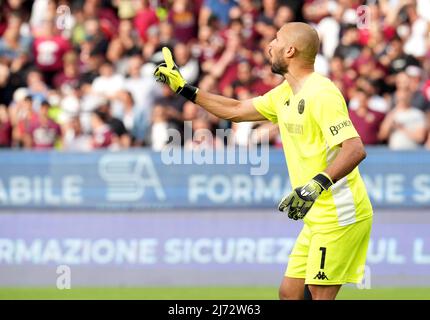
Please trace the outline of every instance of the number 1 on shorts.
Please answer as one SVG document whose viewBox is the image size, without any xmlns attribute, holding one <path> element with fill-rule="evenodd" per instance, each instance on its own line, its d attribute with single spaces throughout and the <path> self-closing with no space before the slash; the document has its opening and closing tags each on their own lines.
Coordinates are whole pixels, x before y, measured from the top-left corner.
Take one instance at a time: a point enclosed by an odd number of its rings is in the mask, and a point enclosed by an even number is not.
<svg viewBox="0 0 430 320">
<path fill-rule="evenodd" d="M 320 269 L 324 269 L 325 263 L 326 251 L 326 247 L 320 247 L 320 251 L 322 251 L 321 263 L 320 268 Z"/>
</svg>

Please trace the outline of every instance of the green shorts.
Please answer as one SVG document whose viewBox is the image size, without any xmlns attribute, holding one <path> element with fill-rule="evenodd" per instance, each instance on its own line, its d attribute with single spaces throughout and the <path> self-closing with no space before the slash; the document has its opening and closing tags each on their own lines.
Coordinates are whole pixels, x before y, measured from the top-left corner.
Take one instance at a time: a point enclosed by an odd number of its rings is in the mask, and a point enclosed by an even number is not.
<svg viewBox="0 0 430 320">
<path fill-rule="evenodd" d="M 372 223 L 372 217 L 343 227 L 334 229 L 313 231 L 305 224 L 297 239 L 294 247 L 290 255 L 287 269 L 284 275 L 293 278 L 300 278 L 305 279 L 305 284 L 330 285 L 349 283 L 360 283 L 364 275 L 366 258 Z"/>
</svg>

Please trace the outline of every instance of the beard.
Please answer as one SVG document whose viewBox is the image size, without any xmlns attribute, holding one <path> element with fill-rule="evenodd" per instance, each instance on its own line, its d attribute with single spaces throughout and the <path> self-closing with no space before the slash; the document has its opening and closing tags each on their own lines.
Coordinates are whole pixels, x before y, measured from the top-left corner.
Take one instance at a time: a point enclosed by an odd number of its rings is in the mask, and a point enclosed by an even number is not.
<svg viewBox="0 0 430 320">
<path fill-rule="evenodd" d="M 277 59 L 275 59 L 271 66 L 271 71 L 276 74 L 278 74 L 282 76 L 288 72 L 288 65 L 285 61 L 281 61 Z M 283 50 L 282 49 L 281 54 L 283 54 Z"/>
<path fill-rule="evenodd" d="M 278 74 L 282 76 L 288 72 L 288 65 L 283 64 L 279 63 L 273 63 L 271 66 L 271 71 L 276 74 Z"/>
</svg>

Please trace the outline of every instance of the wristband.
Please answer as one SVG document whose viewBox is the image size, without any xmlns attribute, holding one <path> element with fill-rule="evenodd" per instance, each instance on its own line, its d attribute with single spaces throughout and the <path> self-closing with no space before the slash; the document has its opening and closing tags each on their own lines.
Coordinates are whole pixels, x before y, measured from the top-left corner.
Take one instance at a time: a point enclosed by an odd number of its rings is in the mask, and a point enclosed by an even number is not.
<svg viewBox="0 0 430 320">
<path fill-rule="evenodd" d="M 190 85 L 189 84 L 185 84 L 184 87 L 181 88 L 176 92 L 181 95 L 187 99 L 193 102 L 195 102 L 196 97 L 198 90 L 198 88 Z"/>
<path fill-rule="evenodd" d="M 323 189 L 327 190 L 333 185 L 333 181 L 331 179 L 326 173 L 322 172 L 315 176 L 313 179 L 314 180 L 320 184 Z"/>
</svg>

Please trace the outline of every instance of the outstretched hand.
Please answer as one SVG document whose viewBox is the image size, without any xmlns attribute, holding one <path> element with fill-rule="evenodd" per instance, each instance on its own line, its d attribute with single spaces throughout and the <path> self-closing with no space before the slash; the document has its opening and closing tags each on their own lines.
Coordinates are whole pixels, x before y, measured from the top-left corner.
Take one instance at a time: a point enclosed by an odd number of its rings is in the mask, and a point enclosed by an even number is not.
<svg viewBox="0 0 430 320">
<path fill-rule="evenodd" d="M 173 59 L 171 51 L 167 47 L 163 47 L 162 51 L 165 62 L 162 63 L 157 66 L 154 72 L 154 74 L 156 81 L 164 83 L 168 85 L 174 92 L 179 93 L 185 86 L 186 82 L 180 73 L 178 68 Z"/>
</svg>

